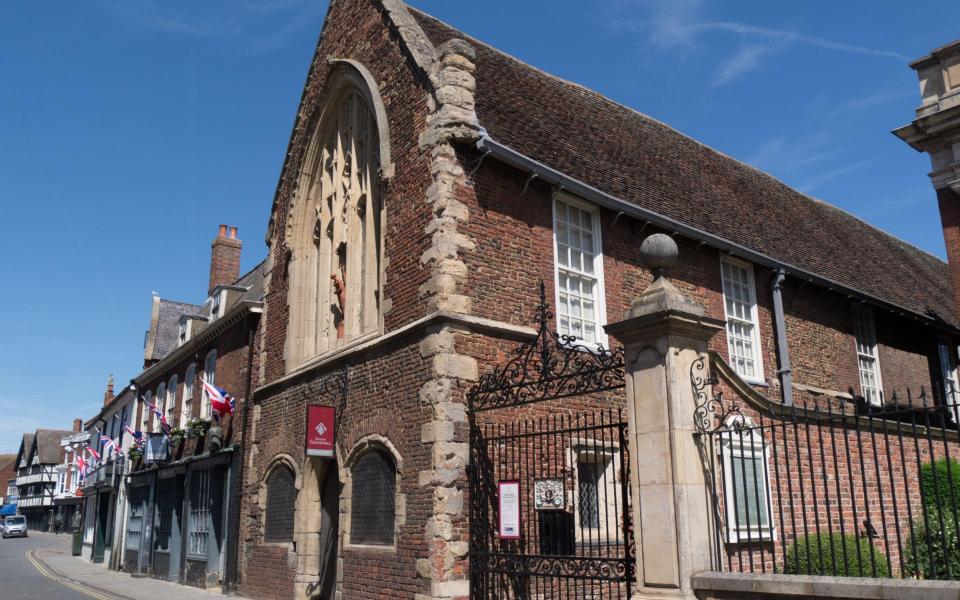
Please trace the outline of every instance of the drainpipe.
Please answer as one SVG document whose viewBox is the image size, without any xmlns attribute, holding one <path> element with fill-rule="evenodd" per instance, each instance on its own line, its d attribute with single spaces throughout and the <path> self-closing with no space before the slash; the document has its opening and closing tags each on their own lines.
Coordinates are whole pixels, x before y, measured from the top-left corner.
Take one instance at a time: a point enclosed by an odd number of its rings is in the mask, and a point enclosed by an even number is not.
<svg viewBox="0 0 960 600">
<path fill-rule="evenodd" d="M 224 593 L 235 593 L 238 587 L 239 558 L 240 548 L 240 526 L 242 519 L 242 503 L 244 496 L 244 469 L 249 406 L 251 401 L 253 356 L 255 339 L 256 321 L 252 319 L 249 324 L 247 347 L 247 376 L 245 384 L 242 421 L 241 426 L 239 462 L 235 488 L 231 495 L 233 500 L 237 505 L 235 510 L 229 512 L 229 520 L 228 535 L 233 535 L 232 554 L 226 564 L 229 572 L 225 574 L 223 589 Z"/>
<path fill-rule="evenodd" d="M 793 406 L 792 379 L 791 366 L 786 334 L 786 327 L 784 315 L 782 296 L 782 286 L 787 274 L 782 268 L 775 272 L 775 276 L 772 285 L 772 290 L 774 313 L 774 321 L 777 339 L 777 350 L 780 367 L 778 374 L 781 385 L 783 405 Z"/>
</svg>

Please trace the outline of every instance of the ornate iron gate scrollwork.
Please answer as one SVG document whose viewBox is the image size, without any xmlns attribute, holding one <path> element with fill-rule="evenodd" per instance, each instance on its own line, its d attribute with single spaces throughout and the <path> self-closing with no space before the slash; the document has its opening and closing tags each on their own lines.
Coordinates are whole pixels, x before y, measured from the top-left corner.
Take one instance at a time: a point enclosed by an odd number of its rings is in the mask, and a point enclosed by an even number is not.
<svg viewBox="0 0 960 600">
<path fill-rule="evenodd" d="M 470 562 L 472 598 L 479 600 L 520 600 L 629 598 L 634 574 L 633 545 L 629 490 L 630 457 L 625 412 L 606 394 L 624 388 L 624 358 L 622 348 L 610 349 L 555 332 L 543 282 L 536 317 L 537 337 L 515 348 L 506 364 L 483 376 L 467 394 L 471 452 L 470 479 Z M 519 530 L 514 537 L 500 534 L 500 485 L 514 483 L 519 491 L 517 513 Z"/>
</svg>

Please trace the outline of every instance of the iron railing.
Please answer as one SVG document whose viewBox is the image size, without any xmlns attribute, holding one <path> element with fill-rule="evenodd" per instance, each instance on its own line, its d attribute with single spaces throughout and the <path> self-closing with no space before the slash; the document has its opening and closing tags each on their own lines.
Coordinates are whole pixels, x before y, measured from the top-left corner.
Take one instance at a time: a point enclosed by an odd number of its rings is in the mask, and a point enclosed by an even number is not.
<svg viewBox="0 0 960 600">
<path fill-rule="evenodd" d="M 696 415 L 697 440 L 711 480 L 710 491 L 714 531 L 712 553 L 717 570 L 771 573 L 938 579 L 960 579 L 960 439 L 955 425 L 960 408 L 953 393 L 935 401 L 924 391 L 893 399 L 882 407 L 855 401 L 811 399 L 802 407 L 772 403 L 764 408 L 725 398 L 719 392 L 705 398 L 700 387 L 702 403 Z"/>
<path fill-rule="evenodd" d="M 527 418 L 479 424 L 471 429 L 471 598 L 488 600 L 514 598 L 602 600 L 630 598 L 634 571 L 632 530 L 630 526 L 629 463 L 627 422 L 622 410 L 607 409 L 572 414 L 560 409 Z M 517 503 L 507 508 L 503 486 L 512 486 Z"/>
</svg>

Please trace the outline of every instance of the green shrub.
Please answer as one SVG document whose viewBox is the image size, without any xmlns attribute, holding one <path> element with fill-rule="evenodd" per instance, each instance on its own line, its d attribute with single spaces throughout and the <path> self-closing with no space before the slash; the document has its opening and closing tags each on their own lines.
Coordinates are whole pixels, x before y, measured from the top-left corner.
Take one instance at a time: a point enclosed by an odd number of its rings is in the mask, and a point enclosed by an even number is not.
<svg viewBox="0 0 960 600">
<path fill-rule="evenodd" d="M 920 471 L 921 481 L 921 492 L 923 501 L 929 510 L 942 510 L 945 514 L 952 513 L 954 506 L 960 511 L 960 463 L 944 458 L 931 463 L 922 464 Z"/>
<path fill-rule="evenodd" d="M 923 516 L 915 519 L 912 532 L 912 536 L 908 534 L 905 540 L 904 567 L 907 574 L 916 575 L 923 579 L 960 579 L 960 542 L 958 542 L 958 529 L 952 511 L 941 512 L 932 506 L 928 511 L 926 520 L 929 524 L 929 529 L 925 526 Z M 949 574 L 947 567 L 949 562 Z"/>
<path fill-rule="evenodd" d="M 955 508 L 960 512 L 960 463 L 945 458 L 921 465 L 920 472 L 921 499 L 924 513 L 916 516 L 912 527 L 912 535 L 908 535 L 904 543 L 904 567 L 908 574 L 914 574 L 925 579 L 960 579 L 960 544 Z"/>
<path fill-rule="evenodd" d="M 866 538 L 852 535 L 824 534 L 811 534 L 796 540 L 787 549 L 783 572 L 787 574 L 798 574 L 832 576 L 876 577 L 890 577 L 890 571 L 887 557 Z"/>
</svg>

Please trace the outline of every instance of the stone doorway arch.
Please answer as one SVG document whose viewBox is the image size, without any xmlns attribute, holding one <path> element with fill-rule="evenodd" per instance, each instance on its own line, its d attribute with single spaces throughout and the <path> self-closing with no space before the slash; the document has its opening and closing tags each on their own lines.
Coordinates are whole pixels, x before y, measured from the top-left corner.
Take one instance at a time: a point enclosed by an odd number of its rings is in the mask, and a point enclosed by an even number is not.
<svg viewBox="0 0 960 600">
<path fill-rule="evenodd" d="M 300 600 L 325 600 L 334 597 L 338 575 L 336 569 L 341 536 L 339 522 L 341 483 L 336 460 L 308 456 L 304 463 L 302 484 L 297 499 L 294 517 L 294 539 L 296 546 L 297 565 L 294 585 L 295 599 Z"/>
</svg>

